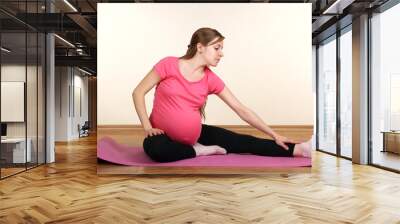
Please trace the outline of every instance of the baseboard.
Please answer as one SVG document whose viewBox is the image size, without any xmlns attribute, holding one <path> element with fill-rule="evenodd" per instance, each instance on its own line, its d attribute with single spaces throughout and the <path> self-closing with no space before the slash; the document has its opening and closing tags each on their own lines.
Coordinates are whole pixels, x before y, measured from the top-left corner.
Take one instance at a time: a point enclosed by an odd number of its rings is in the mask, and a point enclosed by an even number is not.
<svg viewBox="0 0 400 224">
<path fill-rule="evenodd" d="M 145 134 L 141 125 L 97 125 L 97 138 L 100 139 L 104 137 L 110 137 L 114 139 L 119 143 L 124 144 L 131 146 L 136 146 L 141 144 L 138 144 L 144 140 Z M 276 132 L 282 135 L 295 140 L 302 141 L 308 140 L 312 136 L 313 130 L 313 125 L 270 125 L 270 127 Z M 270 136 L 269 136 L 253 127 L 248 125 L 215 125 L 223 128 L 239 133 L 252 135 L 257 137 L 270 139 Z"/>
</svg>

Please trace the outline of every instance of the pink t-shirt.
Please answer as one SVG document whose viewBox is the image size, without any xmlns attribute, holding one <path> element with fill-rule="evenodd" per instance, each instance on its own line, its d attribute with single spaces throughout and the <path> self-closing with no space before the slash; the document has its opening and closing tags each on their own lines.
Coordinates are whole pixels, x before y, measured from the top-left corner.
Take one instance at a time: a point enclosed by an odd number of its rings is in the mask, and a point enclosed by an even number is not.
<svg viewBox="0 0 400 224">
<path fill-rule="evenodd" d="M 155 71 L 159 75 L 161 79 L 156 88 L 152 111 L 150 117 L 150 121 L 153 128 L 158 128 L 165 131 L 165 134 L 174 140 L 186 144 L 194 145 L 200 136 L 201 132 L 201 118 L 200 109 L 205 102 L 209 94 L 217 94 L 221 92 L 225 86 L 223 81 L 213 72 L 206 66 L 204 70 L 204 75 L 201 80 L 192 82 L 184 78 L 179 69 L 178 62 L 179 58 L 175 57 L 165 57 L 158 62 L 154 67 Z"/>
</svg>

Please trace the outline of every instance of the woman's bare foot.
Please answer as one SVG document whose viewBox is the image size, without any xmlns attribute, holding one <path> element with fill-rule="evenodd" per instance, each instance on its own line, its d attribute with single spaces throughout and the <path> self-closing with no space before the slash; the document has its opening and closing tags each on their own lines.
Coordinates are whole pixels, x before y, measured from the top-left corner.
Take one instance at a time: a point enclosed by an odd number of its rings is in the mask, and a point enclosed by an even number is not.
<svg viewBox="0 0 400 224">
<path fill-rule="evenodd" d="M 217 145 L 206 146 L 199 143 L 196 143 L 193 147 L 196 153 L 196 156 L 201 156 L 212 155 L 217 154 L 215 155 L 220 155 L 227 154 L 227 151 L 223 148 Z"/>
<path fill-rule="evenodd" d="M 312 145 L 312 141 L 313 137 L 306 142 L 300 143 L 301 144 L 296 144 L 293 152 L 293 156 L 297 156 L 306 157 L 310 158 L 311 157 Z"/>
</svg>

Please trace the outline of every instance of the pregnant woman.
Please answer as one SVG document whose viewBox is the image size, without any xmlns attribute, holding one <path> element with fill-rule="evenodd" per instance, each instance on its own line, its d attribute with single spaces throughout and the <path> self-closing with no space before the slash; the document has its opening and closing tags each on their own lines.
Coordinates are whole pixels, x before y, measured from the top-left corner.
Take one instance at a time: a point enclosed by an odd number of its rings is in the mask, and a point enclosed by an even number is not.
<svg viewBox="0 0 400 224">
<path fill-rule="evenodd" d="M 223 42 L 224 38 L 217 30 L 210 28 L 200 28 L 193 34 L 185 56 L 175 57 L 171 56 L 161 59 L 143 79 L 134 90 L 132 95 L 136 111 L 146 134 L 143 144 L 144 151 L 152 160 L 160 162 L 169 162 L 206 155 L 233 153 L 248 153 L 265 156 L 276 156 L 287 157 L 298 156 L 311 157 L 311 140 L 301 143 L 296 142 L 276 133 L 256 114 L 241 103 L 219 77 L 208 66 L 216 67 L 223 56 Z M 254 136 L 236 133 L 219 127 L 202 124 L 202 116 L 205 117 L 204 109 L 207 98 L 209 94 L 215 94 L 222 100 L 243 120 L 252 126 L 272 137 L 273 140 L 258 138 Z M 152 111 L 150 117 L 148 117 L 145 104 L 145 94 L 156 86 Z"/>
</svg>

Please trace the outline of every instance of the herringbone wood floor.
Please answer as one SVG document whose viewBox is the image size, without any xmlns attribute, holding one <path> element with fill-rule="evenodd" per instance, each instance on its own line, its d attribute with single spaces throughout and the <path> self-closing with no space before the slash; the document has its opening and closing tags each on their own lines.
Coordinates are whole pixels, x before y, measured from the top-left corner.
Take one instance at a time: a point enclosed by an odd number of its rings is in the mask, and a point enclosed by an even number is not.
<svg viewBox="0 0 400 224">
<path fill-rule="evenodd" d="M 336 158 L 332 156 L 318 152 L 314 154 L 313 167 L 310 173 L 288 173 L 260 175 L 210 175 L 152 176 L 96 176 L 96 136 L 65 144 L 58 144 L 56 148 L 56 163 L 40 167 L 4 180 L 0 181 L 0 223 L 374 223 L 400 223 L 400 175 L 368 166 L 353 165 L 350 161 Z"/>
</svg>

